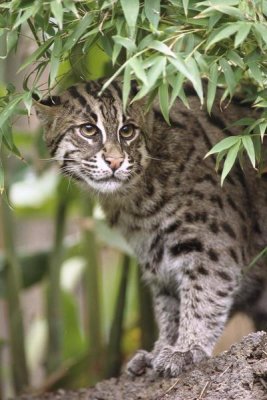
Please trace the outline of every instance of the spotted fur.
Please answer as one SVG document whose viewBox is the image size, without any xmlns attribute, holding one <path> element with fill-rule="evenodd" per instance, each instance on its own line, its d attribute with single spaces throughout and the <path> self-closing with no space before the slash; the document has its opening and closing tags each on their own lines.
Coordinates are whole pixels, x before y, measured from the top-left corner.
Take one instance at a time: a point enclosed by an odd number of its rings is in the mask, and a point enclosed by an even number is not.
<svg viewBox="0 0 267 400">
<path fill-rule="evenodd" d="M 192 364 L 210 356 L 229 316 L 235 309 L 245 309 L 262 318 L 263 310 L 255 311 L 265 284 L 265 272 L 260 264 L 244 274 L 242 270 L 267 243 L 267 183 L 259 178 L 248 165 L 244 165 L 245 174 L 237 165 L 222 188 L 216 175 L 214 157 L 203 158 L 212 145 L 230 134 L 236 134 L 235 130 L 227 127 L 237 118 L 247 115 L 249 109 L 235 102 L 222 114 L 217 104 L 212 115 L 201 109 L 195 94 L 188 92 L 190 111 L 178 100 L 170 111 L 170 127 L 164 120 L 156 101 L 149 113 L 145 115 L 142 103 L 135 102 L 123 111 L 120 85 L 114 82 L 100 97 L 101 82 L 92 82 L 72 87 L 61 95 L 36 105 L 40 117 L 44 125 L 46 142 L 52 154 L 58 161 L 63 172 L 84 183 L 88 189 L 98 195 L 110 225 L 117 227 L 129 241 L 143 270 L 144 279 L 150 284 L 153 296 L 155 312 L 159 327 L 159 337 L 152 352 L 139 351 L 128 365 L 128 371 L 136 376 L 144 373 L 147 367 L 151 367 L 161 376 L 175 376 Z M 96 133 L 91 137 L 84 137 L 82 127 L 86 124 L 95 127 Z M 122 137 L 124 127 L 130 125 L 133 133 L 131 139 Z"/>
</svg>

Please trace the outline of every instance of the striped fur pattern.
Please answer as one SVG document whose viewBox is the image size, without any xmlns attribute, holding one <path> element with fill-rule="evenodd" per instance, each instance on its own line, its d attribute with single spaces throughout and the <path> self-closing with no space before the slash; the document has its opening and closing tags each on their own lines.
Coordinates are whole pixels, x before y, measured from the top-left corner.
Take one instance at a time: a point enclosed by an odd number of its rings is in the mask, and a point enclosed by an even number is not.
<svg viewBox="0 0 267 400">
<path fill-rule="evenodd" d="M 149 283 L 153 294 L 155 313 L 159 328 L 159 337 L 152 352 L 139 351 L 128 364 L 128 371 L 135 375 L 141 375 L 149 368 L 153 368 L 158 375 L 172 377 L 210 355 L 231 313 L 241 309 L 253 314 L 263 328 L 265 311 L 261 306 L 261 298 L 266 280 L 266 272 L 261 264 L 245 274 L 241 271 L 267 243 L 267 182 L 258 178 L 250 167 L 245 165 L 245 175 L 237 165 L 222 188 L 215 172 L 215 161 L 213 157 L 202 159 L 211 146 L 226 136 L 236 132 L 224 128 L 237 118 L 247 115 L 248 109 L 240 105 L 237 99 L 223 114 L 217 105 L 210 117 L 205 110 L 200 110 L 199 103 L 194 93 L 188 92 L 190 111 L 178 100 L 170 112 L 171 126 L 164 121 L 156 101 L 149 113 L 145 115 L 142 103 L 133 103 L 123 113 L 120 85 L 114 82 L 99 98 L 100 82 L 91 82 L 70 88 L 60 96 L 50 99 L 36 105 L 39 116 L 44 125 L 46 142 L 53 156 L 58 160 L 63 173 L 73 177 L 87 186 L 89 190 L 97 194 L 105 211 L 110 225 L 118 228 L 130 243 L 143 270 L 144 279 Z"/>
</svg>

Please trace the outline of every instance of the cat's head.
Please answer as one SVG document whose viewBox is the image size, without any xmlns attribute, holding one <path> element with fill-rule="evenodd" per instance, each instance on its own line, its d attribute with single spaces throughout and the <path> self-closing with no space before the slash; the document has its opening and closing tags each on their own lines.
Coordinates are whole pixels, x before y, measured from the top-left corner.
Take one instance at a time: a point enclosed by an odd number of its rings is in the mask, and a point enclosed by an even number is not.
<svg viewBox="0 0 267 400">
<path fill-rule="evenodd" d="M 136 102 L 128 106 L 126 112 L 123 112 L 120 85 L 116 82 L 111 85 L 99 96 L 99 92 L 102 86 L 100 82 L 90 82 L 71 87 L 59 96 L 54 96 L 43 101 L 35 103 L 37 114 L 44 127 L 45 137 L 46 142 L 52 156 L 58 161 L 63 173 L 85 183 L 96 191 L 104 193 L 117 191 L 136 181 L 144 169 L 147 163 L 146 128 L 148 124 L 141 105 Z"/>
</svg>

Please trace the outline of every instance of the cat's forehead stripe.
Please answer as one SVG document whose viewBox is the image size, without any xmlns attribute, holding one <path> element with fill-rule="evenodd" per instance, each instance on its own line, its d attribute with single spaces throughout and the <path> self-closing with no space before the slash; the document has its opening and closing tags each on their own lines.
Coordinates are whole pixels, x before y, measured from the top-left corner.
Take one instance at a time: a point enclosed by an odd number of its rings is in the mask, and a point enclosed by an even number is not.
<svg viewBox="0 0 267 400">
<path fill-rule="evenodd" d="M 68 89 L 68 90 L 71 95 L 76 99 L 78 100 L 80 104 L 84 107 L 87 105 L 87 101 L 83 95 L 79 92 L 76 86 L 73 86 Z"/>
</svg>

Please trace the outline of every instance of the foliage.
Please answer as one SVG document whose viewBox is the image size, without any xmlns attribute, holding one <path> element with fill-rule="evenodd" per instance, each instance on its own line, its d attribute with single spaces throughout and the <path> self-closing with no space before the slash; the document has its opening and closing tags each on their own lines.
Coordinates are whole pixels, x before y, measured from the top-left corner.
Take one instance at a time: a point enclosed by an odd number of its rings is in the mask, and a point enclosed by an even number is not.
<svg viewBox="0 0 267 400">
<path fill-rule="evenodd" d="M 267 93 L 264 89 L 266 80 L 267 25 L 265 18 L 267 11 L 267 1 L 225 0 L 196 1 L 188 0 L 131 0 L 73 1 L 69 0 L 35 1 L 13 0 L 1 3 L 0 34 L 5 38 L 6 48 L 2 58 L 17 50 L 26 25 L 36 43 L 36 50 L 20 65 L 20 70 L 24 70 L 30 65 L 34 65 L 30 73 L 26 73 L 23 86 L 23 93 L 17 93 L 12 85 L 8 85 L 5 96 L 1 100 L 0 126 L 3 143 L 16 154 L 20 155 L 12 140 L 10 118 L 20 112 L 20 103 L 23 102 L 28 113 L 30 112 L 33 92 L 42 93 L 44 89 L 39 84 L 45 68 L 49 64 L 50 72 L 46 93 L 64 82 L 65 76 L 59 73 L 61 63 L 68 60 L 72 70 L 79 79 L 89 79 L 88 58 L 93 45 L 99 46 L 108 57 L 114 68 L 114 74 L 104 83 L 103 90 L 117 75 L 123 75 L 123 100 L 126 105 L 130 89 L 130 80 L 137 79 L 140 88 L 134 100 L 148 96 L 148 104 L 158 94 L 163 114 L 167 121 L 170 107 L 178 96 L 186 104 L 188 103 L 182 86 L 186 80 L 190 81 L 198 95 L 201 103 L 205 103 L 209 112 L 211 112 L 218 85 L 224 88 L 221 101 L 228 101 L 237 91 L 244 90 L 246 99 L 262 110 L 261 118 L 254 120 L 248 119 L 242 122 L 242 136 L 232 142 L 231 146 L 222 144 L 212 151 L 218 153 L 218 161 L 225 159 L 222 182 L 239 153 L 245 150 L 248 154 L 254 168 L 260 165 L 260 152 L 252 149 L 257 148 L 259 138 L 263 139 L 267 125 L 266 115 Z M 204 96 L 201 78 L 206 78 L 208 82 L 207 92 Z M 3 187 L 3 171 L 0 172 L 0 182 Z"/>
</svg>

